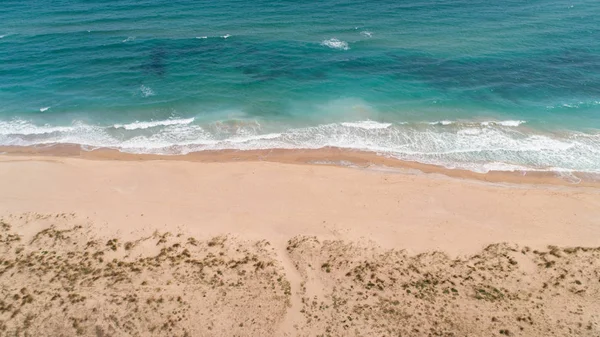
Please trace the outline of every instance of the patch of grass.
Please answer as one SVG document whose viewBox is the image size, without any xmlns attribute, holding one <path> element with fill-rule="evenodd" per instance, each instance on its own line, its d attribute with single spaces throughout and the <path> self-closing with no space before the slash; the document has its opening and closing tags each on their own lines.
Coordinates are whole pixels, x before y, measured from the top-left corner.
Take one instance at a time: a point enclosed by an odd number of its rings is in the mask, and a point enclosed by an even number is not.
<svg viewBox="0 0 600 337">
<path fill-rule="evenodd" d="M 475 292 L 475 298 L 481 300 L 492 301 L 500 300 L 504 298 L 504 294 L 499 290 L 496 288 L 492 287 L 488 287 L 488 289 L 482 288 L 476 289 Z"/>
<path fill-rule="evenodd" d="M 11 225 L 10 225 L 7 223 L 3 221 L 0 221 L 0 225 L 1 229 L 5 231 L 9 231 L 11 229 Z"/>
<path fill-rule="evenodd" d="M 109 240 L 106 244 L 106 246 L 110 248 L 111 250 L 116 251 L 118 246 L 118 241 L 119 240 L 115 239 L 117 238 Z"/>
</svg>

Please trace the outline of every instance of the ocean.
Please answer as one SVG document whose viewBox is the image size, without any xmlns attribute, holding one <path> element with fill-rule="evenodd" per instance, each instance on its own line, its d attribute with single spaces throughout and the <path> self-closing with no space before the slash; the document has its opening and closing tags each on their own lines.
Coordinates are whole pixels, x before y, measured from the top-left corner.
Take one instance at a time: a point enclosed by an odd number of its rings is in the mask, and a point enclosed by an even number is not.
<svg viewBox="0 0 600 337">
<path fill-rule="evenodd" d="M 87 0 L 27 1 L 3 0 L 0 13 L 0 146 L 38 146 L 54 144 L 80 144 L 85 151 L 105 147 L 133 153 L 182 154 L 203 150 L 337 147 L 369 151 L 394 158 L 482 172 L 519 170 L 600 172 L 600 1 L 594 0 L 439 0 L 323 1 L 159 0 Z"/>
</svg>

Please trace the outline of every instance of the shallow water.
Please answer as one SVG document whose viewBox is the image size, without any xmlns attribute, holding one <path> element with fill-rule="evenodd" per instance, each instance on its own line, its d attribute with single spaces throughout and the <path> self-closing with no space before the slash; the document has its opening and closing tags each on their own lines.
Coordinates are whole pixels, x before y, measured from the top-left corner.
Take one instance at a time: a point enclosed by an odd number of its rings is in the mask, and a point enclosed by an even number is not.
<svg viewBox="0 0 600 337">
<path fill-rule="evenodd" d="M 208 149 L 315 148 L 330 146 L 368 150 L 404 159 L 481 171 L 521 169 L 600 172 L 600 17 L 600 4 L 596 1 L 429 1 L 304 1 L 175 1 L 53 1 L 3 1 L 0 22 L 0 145 L 28 145 L 75 142 L 88 148 L 113 147 L 129 152 L 184 153 Z"/>
</svg>

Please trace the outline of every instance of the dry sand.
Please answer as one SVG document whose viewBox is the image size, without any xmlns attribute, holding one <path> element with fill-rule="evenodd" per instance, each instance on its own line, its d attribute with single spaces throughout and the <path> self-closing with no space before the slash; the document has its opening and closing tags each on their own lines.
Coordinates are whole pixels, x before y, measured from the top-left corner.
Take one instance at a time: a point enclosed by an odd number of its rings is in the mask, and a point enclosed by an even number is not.
<svg viewBox="0 0 600 337">
<path fill-rule="evenodd" d="M 411 336 L 600 336 L 600 248 L 600 201 L 600 190 L 593 184 L 538 184 L 539 178 L 519 184 L 493 183 L 377 167 L 357 168 L 253 161 L 193 162 L 178 160 L 97 160 L 47 156 L 0 156 L 0 335 L 15 336 L 316 336 L 368 335 Z"/>
</svg>

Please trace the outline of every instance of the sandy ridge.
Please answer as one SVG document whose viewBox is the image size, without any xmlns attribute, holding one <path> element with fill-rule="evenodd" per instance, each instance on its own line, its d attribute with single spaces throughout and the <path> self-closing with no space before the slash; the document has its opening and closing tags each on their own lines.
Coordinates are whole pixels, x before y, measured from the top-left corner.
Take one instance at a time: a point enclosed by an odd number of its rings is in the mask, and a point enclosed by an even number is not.
<svg viewBox="0 0 600 337">
<path fill-rule="evenodd" d="M 92 223 L 71 214 L 36 214 L 28 213 L 1 218 L 0 299 L 0 329 L 3 335 L 104 336 L 322 336 L 369 335 L 453 336 L 459 335 L 494 336 L 596 336 L 600 331 L 600 248 L 550 246 L 542 251 L 510 244 L 493 244 L 474 255 L 455 258 L 436 251 L 413 255 L 397 249 L 385 249 L 373 243 L 326 240 L 305 236 L 290 237 L 282 254 L 267 240 L 249 241 L 227 234 L 202 241 L 181 232 L 156 233 L 130 242 L 103 236 Z M 301 276 L 299 286 L 292 286 L 288 278 L 291 271 Z M 292 263 L 293 271 L 283 268 L 286 259 Z"/>
</svg>

